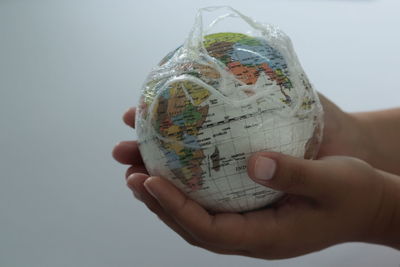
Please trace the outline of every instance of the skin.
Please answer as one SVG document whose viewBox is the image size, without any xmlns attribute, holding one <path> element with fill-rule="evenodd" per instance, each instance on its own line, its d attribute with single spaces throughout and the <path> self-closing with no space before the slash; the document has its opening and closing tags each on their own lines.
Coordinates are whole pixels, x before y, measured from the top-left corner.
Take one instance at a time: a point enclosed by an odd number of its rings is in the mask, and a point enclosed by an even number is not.
<svg viewBox="0 0 400 267">
<path fill-rule="evenodd" d="M 288 196 L 272 206 L 261 210 L 244 213 L 229 213 L 211 214 L 183 194 L 174 186 L 166 180 L 159 177 L 150 177 L 143 164 L 136 141 L 127 141 L 119 143 L 114 149 L 113 154 L 116 160 L 122 163 L 131 165 L 126 173 L 128 187 L 132 190 L 136 198 L 140 200 L 166 224 L 190 244 L 218 253 L 240 255 L 266 259 L 277 259 L 294 257 L 323 249 L 338 243 L 358 241 L 382 244 L 400 249 L 400 187 L 399 167 L 395 163 L 400 160 L 395 139 L 399 134 L 385 133 L 381 136 L 370 126 L 379 118 L 383 131 L 393 131 L 394 127 L 388 127 L 394 122 L 383 122 L 388 116 L 390 120 L 400 121 L 400 110 L 371 115 L 366 113 L 348 114 L 342 111 L 323 96 L 321 97 L 325 112 L 325 122 L 324 137 L 317 160 L 304 160 L 276 153 L 264 152 L 255 154 L 248 160 L 248 170 L 250 178 L 262 185 L 286 192 Z M 261 157 L 272 159 L 276 167 L 270 180 L 264 180 L 261 172 L 256 172 L 256 161 Z M 130 108 L 123 117 L 124 122 L 133 128 L 134 122 L 135 108 Z M 377 140 L 389 143 L 393 141 L 395 145 L 383 145 L 387 150 L 379 149 Z"/>
</svg>

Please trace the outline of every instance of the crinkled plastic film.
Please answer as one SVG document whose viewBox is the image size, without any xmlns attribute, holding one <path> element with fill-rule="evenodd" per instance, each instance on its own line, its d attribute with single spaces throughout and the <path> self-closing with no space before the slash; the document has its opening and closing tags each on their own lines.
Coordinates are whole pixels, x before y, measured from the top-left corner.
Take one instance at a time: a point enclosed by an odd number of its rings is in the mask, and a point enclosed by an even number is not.
<svg viewBox="0 0 400 267">
<path fill-rule="evenodd" d="M 283 193 L 256 184 L 247 177 L 246 162 L 251 154 L 258 151 L 273 151 L 310 159 L 315 157 L 322 139 L 323 121 L 323 111 L 317 94 L 310 83 L 299 62 L 289 39 L 281 30 L 274 26 L 257 22 L 230 7 L 207 7 L 199 10 L 193 27 L 183 45 L 167 55 L 151 72 L 145 81 L 136 115 L 136 126 L 140 151 L 147 169 L 151 175 L 158 175 L 170 180 L 190 197 L 208 209 L 219 212 L 240 212 L 260 208 L 277 200 Z M 233 19 L 240 21 L 247 30 L 241 31 L 220 29 L 222 23 Z M 207 24 L 204 18 L 211 15 L 215 18 Z"/>
</svg>

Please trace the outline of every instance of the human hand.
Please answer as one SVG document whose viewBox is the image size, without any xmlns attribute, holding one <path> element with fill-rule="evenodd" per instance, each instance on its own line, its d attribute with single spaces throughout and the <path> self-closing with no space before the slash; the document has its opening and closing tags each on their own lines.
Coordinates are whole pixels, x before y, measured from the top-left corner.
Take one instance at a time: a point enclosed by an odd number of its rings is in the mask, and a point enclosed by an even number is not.
<svg viewBox="0 0 400 267">
<path fill-rule="evenodd" d="M 136 196 L 140 199 L 168 225 L 190 243 L 218 253 L 235 254 L 264 258 L 286 258 L 310 252 L 341 242 L 350 241 L 362 241 L 388 244 L 388 235 L 394 235 L 388 229 L 392 229 L 391 221 L 400 222 L 399 218 L 391 220 L 385 218 L 395 210 L 393 196 L 399 193 L 382 193 L 398 187 L 385 186 L 389 179 L 381 179 L 385 176 L 382 171 L 377 171 L 364 162 L 356 159 L 344 157 L 329 157 L 316 161 L 306 161 L 269 153 L 266 154 L 278 156 L 278 166 L 283 166 L 279 161 L 282 156 L 282 163 L 291 163 L 283 169 L 290 181 L 300 184 L 308 193 L 301 191 L 297 192 L 296 187 L 283 182 L 283 187 L 276 178 L 277 184 L 269 183 L 268 186 L 285 191 L 291 195 L 271 208 L 243 214 L 223 214 L 211 215 L 194 202 L 188 199 L 167 181 L 156 177 L 149 177 L 142 161 L 135 141 L 120 143 L 114 150 L 114 157 L 122 163 L 133 165 L 127 170 L 128 186 L 133 189 Z M 184 201 L 193 212 L 176 217 L 176 201 Z M 130 127 L 134 125 L 134 109 L 130 109 L 124 116 L 124 120 Z M 168 193 L 168 197 L 164 200 L 153 191 L 154 196 L 149 194 L 153 185 Z M 306 169 L 291 167 L 296 161 L 299 166 L 307 165 Z M 202 220 L 213 224 L 198 225 Z M 396 247 L 397 238 L 389 243 Z M 247 230 L 239 234 L 244 229 L 254 229 L 253 233 Z M 185 221 L 183 215 L 192 221 Z M 280 176 L 278 167 L 276 177 Z M 219 234 L 214 236 L 216 230 Z M 314 164 L 319 167 L 314 169 Z M 250 163 L 255 161 L 253 157 Z M 249 170 L 255 169 L 249 166 Z M 249 174 L 254 177 L 254 173 Z"/>
<path fill-rule="evenodd" d="M 324 126 L 322 142 L 318 153 L 317 158 L 334 155 L 342 155 L 355 157 L 363 160 L 371 164 L 374 162 L 373 156 L 374 149 L 372 146 L 370 133 L 364 125 L 362 120 L 360 120 L 357 114 L 347 113 L 343 111 L 336 105 L 320 93 L 319 96 L 324 112 Z"/>
<path fill-rule="evenodd" d="M 394 235 L 389 229 L 396 229 L 396 224 L 390 216 L 396 215 L 396 198 L 399 191 L 391 191 L 392 181 L 363 161 L 348 157 L 328 157 L 313 161 L 299 159 L 276 153 L 260 152 L 251 157 L 248 164 L 249 176 L 259 184 L 288 193 L 288 197 L 270 208 L 244 213 L 230 213 L 210 214 L 194 201 L 188 198 L 167 180 L 157 177 L 150 177 L 142 172 L 130 175 L 127 182 L 137 198 L 142 201 L 165 223 L 189 243 L 217 253 L 233 254 L 268 259 L 275 259 L 293 257 L 319 250 L 338 243 L 350 241 L 385 242 Z M 397 234 L 397 239 L 392 241 L 393 244 L 399 241 Z"/>
<path fill-rule="evenodd" d="M 368 132 L 357 117 L 351 114 L 344 112 L 321 94 L 319 96 L 324 109 L 324 128 L 322 141 L 317 158 L 325 156 L 336 155 L 343 155 L 357 157 L 371 163 L 375 160 L 372 159 L 372 150 Z M 136 141 L 122 141 L 114 148 L 113 155 L 116 160 L 124 164 L 132 165 L 127 171 L 127 176 L 134 172 L 138 172 L 147 173 L 140 155 Z M 123 115 L 123 121 L 129 126 L 134 128 L 135 122 L 135 114 L 136 108 L 131 108 Z"/>
<path fill-rule="evenodd" d="M 324 127 L 323 138 L 317 158 L 332 155 L 345 155 L 360 158 L 368 161 L 369 158 L 367 133 L 359 122 L 356 117 L 342 111 L 334 104 L 322 95 L 319 96 L 324 109 Z M 127 164 L 132 166 L 126 171 L 126 177 L 135 172 L 147 173 L 142 160 L 138 149 L 138 145 L 136 141 L 122 141 L 113 149 L 113 155 L 116 160 L 123 164 Z M 136 108 L 130 108 L 123 116 L 123 121 L 129 126 L 134 128 L 135 124 L 135 116 Z"/>
</svg>

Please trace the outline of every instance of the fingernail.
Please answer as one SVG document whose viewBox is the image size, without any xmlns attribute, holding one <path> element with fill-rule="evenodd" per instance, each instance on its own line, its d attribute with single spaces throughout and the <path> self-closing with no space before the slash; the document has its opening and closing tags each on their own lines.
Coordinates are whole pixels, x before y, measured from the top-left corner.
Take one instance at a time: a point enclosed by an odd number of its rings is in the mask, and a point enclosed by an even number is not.
<svg viewBox="0 0 400 267">
<path fill-rule="evenodd" d="M 275 160 L 266 157 L 260 156 L 256 159 L 255 165 L 255 169 L 254 174 L 255 174 L 255 178 L 261 180 L 270 180 L 274 175 L 276 168 L 276 164 Z"/>
<path fill-rule="evenodd" d="M 153 187 L 152 185 L 151 187 L 151 181 L 153 178 L 152 177 L 148 178 L 144 183 L 144 186 L 149 193 L 155 198 L 158 199 L 158 195 L 159 195 L 158 189 Z"/>
<path fill-rule="evenodd" d="M 135 188 L 131 185 L 129 181 L 135 177 L 136 175 L 136 173 L 131 174 L 127 179 L 127 183 L 126 184 L 128 188 L 132 191 L 135 198 L 139 200 L 142 200 L 142 198 L 139 192 L 135 190 Z"/>
</svg>

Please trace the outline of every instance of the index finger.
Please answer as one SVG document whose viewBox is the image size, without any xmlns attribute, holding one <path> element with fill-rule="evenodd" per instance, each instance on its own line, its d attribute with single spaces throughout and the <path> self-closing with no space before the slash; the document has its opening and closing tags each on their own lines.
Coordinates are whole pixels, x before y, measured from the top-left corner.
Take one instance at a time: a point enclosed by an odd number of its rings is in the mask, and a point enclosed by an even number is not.
<svg viewBox="0 0 400 267">
<path fill-rule="evenodd" d="M 124 123 L 133 128 L 135 127 L 135 119 L 136 107 L 131 107 L 124 113 L 123 118 Z"/>
</svg>

